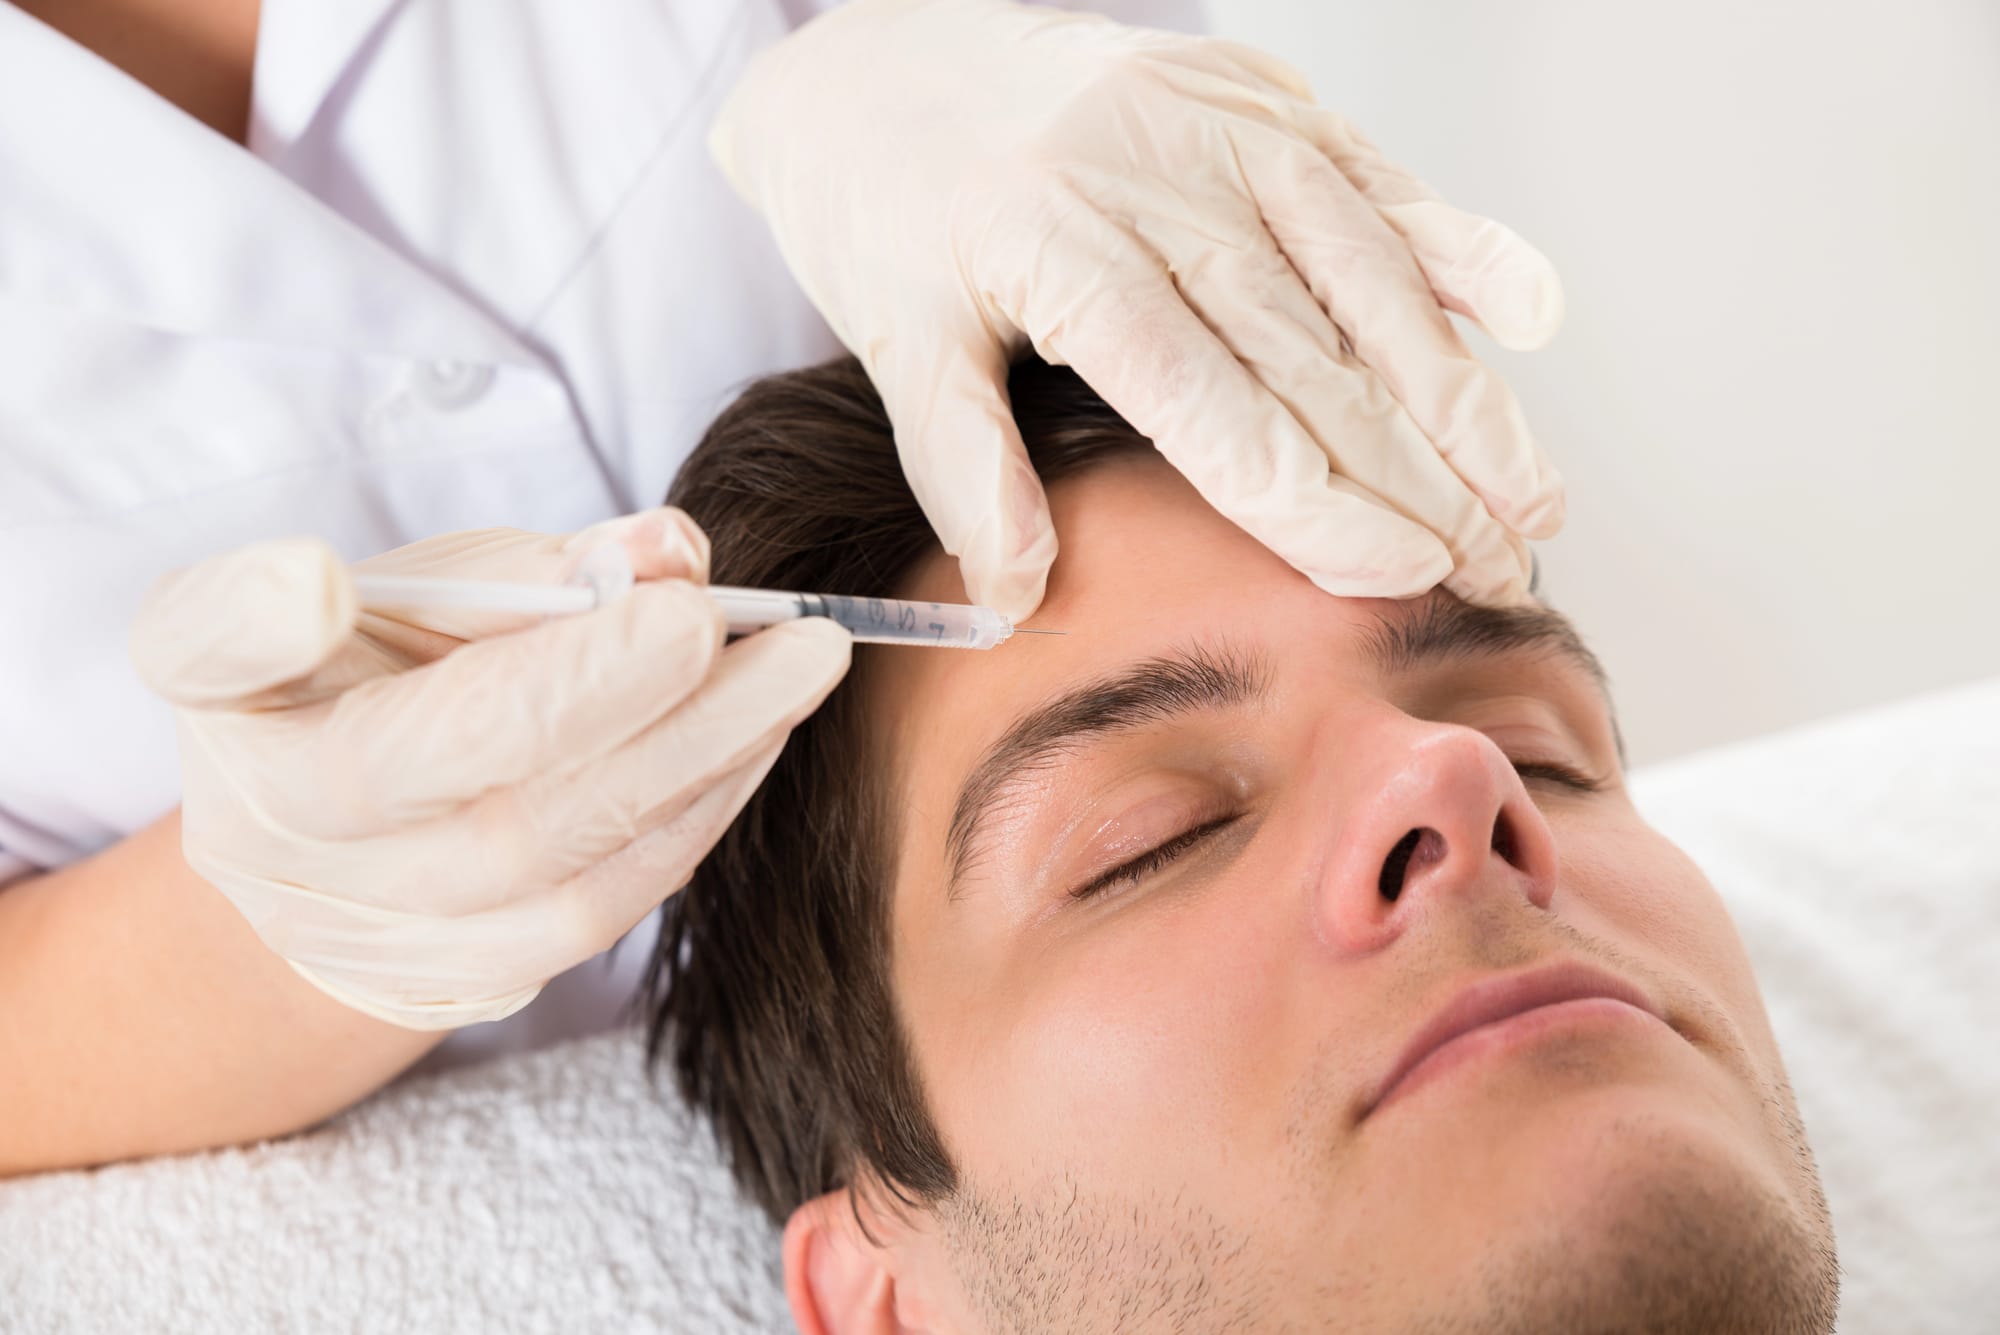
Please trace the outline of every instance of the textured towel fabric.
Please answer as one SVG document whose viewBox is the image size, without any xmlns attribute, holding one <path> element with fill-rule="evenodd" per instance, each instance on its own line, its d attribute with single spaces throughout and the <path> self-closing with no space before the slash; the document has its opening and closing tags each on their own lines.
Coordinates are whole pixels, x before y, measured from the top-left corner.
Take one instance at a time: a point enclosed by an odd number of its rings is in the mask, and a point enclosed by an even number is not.
<svg viewBox="0 0 2000 1335">
<path fill-rule="evenodd" d="M 277 1144 L 0 1184 L 0 1331 L 781 1331 L 788 1328 L 776 1282 L 776 1237 L 732 1192 L 705 1129 L 643 1077 L 635 1034 L 624 1031 L 398 1084 L 323 1128 Z M 1657 767 L 1634 780 L 1643 809 L 1707 868 L 1733 909 L 1755 962 L 1832 1201 L 1846 1274 L 1841 1330 L 1847 1335 L 1991 1332 L 2000 1326 L 2000 1049 L 1990 1034 L 2000 1020 L 2000 680 Z"/>
<path fill-rule="evenodd" d="M 434 1076 L 405 1080 L 318 1130 L 268 1145 L 0 1183 L 0 1331 L 13 1332 L 555 1332 L 717 1332 L 790 1330 L 778 1279 L 776 1234 L 735 1192 L 706 1128 L 671 1096 L 648 1085 L 637 1032 L 622 1030 Z"/>
</svg>

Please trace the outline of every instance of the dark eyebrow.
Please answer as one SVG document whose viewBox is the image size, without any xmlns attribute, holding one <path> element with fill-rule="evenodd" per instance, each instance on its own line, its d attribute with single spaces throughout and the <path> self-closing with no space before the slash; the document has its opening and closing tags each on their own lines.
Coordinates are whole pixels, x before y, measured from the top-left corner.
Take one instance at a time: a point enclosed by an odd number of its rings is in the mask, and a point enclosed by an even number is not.
<svg viewBox="0 0 2000 1335">
<path fill-rule="evenodd" d="M 1539 652 L 1567 661 L 1593 680 L 1603 698 L 1621 766 L 1626 763 L 1626 747 L 1617 723 L 1607 672 L 1565 615 L 1540 604 L 1507 608 L 1491 608 L 1470 604 L 1449 596 L 1436 596 L 1382 615 L 1367 633 L 1367 647 L 1379 670 L 1390 675 L 1428 664 L 1471 661 L 1484 657 Z"/>
<path fill-rule="evenodd" d="M 1378 668 L 1390 675 L 1430 663 L 1471 660 L 1492 655 L 1541 650 L 1568 659 L 1608 691 L 1608 679 L 1601 664 L 1565 615 L 1543 605 L 1491 609 L 1442 595 L 1380 616 L 1367 634 L 1367 647 Z"/>
<path fill-rule="evenodd" d="M 1080 741 L 1205 710 L 1243 704 L 1263 695 L 1270 677 L 1269 665 L 1261 657 L 1225 646 L 1196 644 L 1134 665 L 1114 675 L 1073 689 L 1020 718 L 985 754 L 962 785 L 954 805 L 945 843 L 950 899 L 954 898 L 981 823 L 993 812 L 1004 792 L 1038 769 L 1066 755 Z"/>
</svg>

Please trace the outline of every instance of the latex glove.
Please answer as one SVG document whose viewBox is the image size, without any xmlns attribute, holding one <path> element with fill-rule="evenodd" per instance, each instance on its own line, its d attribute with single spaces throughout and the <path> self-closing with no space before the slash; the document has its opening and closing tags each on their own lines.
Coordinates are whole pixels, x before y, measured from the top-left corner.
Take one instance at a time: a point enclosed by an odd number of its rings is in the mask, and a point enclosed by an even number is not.
<svg viewBox="0 0 2000 1335">
<path fill-rule="evenodd" d="M 322 989 L 360 1011 L 417 1030 L 498 1019 L 526 1005 L 549 978 L 607 948 L 682 884 L 771 766 L 790 729 L 825 697 L 848 666 L 849 634 L 825 619 L 787 622 L 724 647 L 724 618 L 698 586 L 707 577 L 708 541 L 681 511 L 658 509 L 589 529 L 571 539 L 504 530 L 448 534 L 358 564 L 367 571 L 561 583 L 586 552 L 609 540 L 622 543 L 640 581 L 623 600 L 583 615 L 545 621 L 494 612 L 421 611 L 398 619 L 358 612 L 353 582 L 333 551 L 318 540 L 268 541 L 162 580 L 134 626 L 134 656 L 145 679 L 177 707 L 183 758 L 184 847 L 189 863 L 233 902 L 269 947 Z"/>
<path fill-rule="evenodd" d="M 1069 364 L 1221 511 L 1334 594 L 1414 596 L 1439 582 L 1475 602 L 1507 602 L 1523 596 L 1530 563 L 1520 537 L 1550 537 L 1562 522 L 1562 482 L 1530 437 L 1509 387 L 1467 351 L 1444 311 L 1471 316 L 1507 348 L 1534 348 L 1552 337 L 1561 316 L 1560 284 L 1546 260 L 1507 228 L 1447 206 L 1312 98 L 1298 73 L 1253 49 L 992 0 L 854 0 L 759 56 L 720 114 L 710 145 L 737 189 L 768 219 L 791 269 L 882 392 L 912 487 L 976 600 L 1021 617 L 1038 605 L 1056 545 L 1040 483 L 1026 462 L 1003 392 L 1008 362 L 1029 343 L 1048 361 Z"/>
</svg>

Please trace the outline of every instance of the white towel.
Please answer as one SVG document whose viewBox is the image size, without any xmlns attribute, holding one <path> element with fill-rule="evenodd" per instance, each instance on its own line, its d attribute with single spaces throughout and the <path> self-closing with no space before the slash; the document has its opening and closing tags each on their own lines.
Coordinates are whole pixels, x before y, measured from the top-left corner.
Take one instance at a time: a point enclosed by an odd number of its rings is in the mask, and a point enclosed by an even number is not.
<svg viewBox="0 0 2000 1335">
<path fill-rule="evenodd" d="M 636 1035 L 629 1030 L 397 1084 L 322 1129 L 275 1144 L 0 1184 L 0 1331 L 786 1331 L 774 1232 L 733 1193 L 706 1129 L 643 1078 Z M 1755 961 L 1830 1195 L 1844 1263 L 1843 1335 L 1970 1335 L 2000 1327 L 2000 911 L 2000 680 L 1673 763 L 1634 780 L 1645 811 L 1704 864 L 1731 905 Z"/>
<path fill-rule="evenodd" d="M 640 1037 L 628 1029 L 397 1084 L 318 1130 L 271 1144 L 0 1184 L 0 1330 L 11 1332 L 465 1332 L 788 1331 L 773 1229 L 736 1195 L 706 1127 L 668 1092 L 656 1093 L 643 1075 Z"/>
</svg>

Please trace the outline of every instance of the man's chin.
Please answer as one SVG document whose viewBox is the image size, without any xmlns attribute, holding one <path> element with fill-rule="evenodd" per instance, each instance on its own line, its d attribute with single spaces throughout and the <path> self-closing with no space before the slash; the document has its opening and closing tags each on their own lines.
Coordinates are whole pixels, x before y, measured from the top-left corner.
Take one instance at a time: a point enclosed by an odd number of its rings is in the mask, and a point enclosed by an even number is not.
<svg viewBox="0 0 2000 1335">
<path fill-rule="evenodd" d="M 1633 1331 L 1823 1335 L 1834 1327 L 1839 1271 L 1815 1178 L 1810 1201 L 1799 1199 L 1792 1182 L 1709 1125 L 1666 1117 L 1635 1117 L 1585 1129 L 1534 1174 L 1516 1176 L 1507 1195 L 1520 1204 L 1493 1228 L 1458 1293 L 1434 1293 L 1409 1329 L 1435 1332 Z"/>
</svg>

